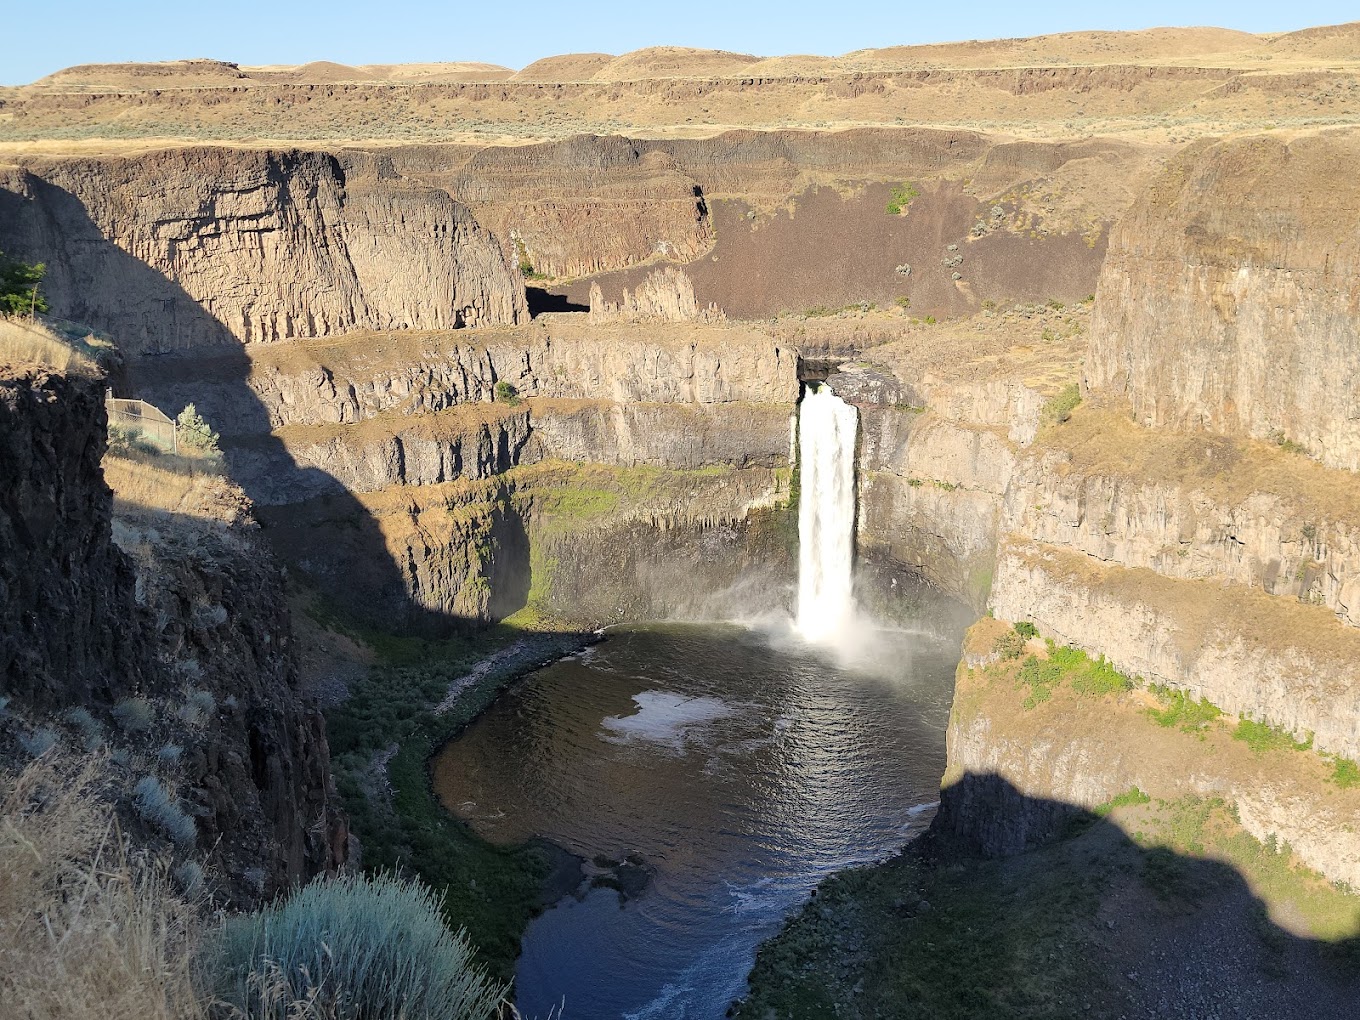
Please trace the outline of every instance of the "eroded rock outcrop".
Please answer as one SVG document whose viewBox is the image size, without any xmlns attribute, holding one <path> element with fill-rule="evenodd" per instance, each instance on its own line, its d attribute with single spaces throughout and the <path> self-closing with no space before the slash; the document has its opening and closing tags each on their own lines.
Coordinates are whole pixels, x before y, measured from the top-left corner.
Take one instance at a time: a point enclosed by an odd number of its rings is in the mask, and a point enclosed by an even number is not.
<svg viewBox="0 0 1360 1020">
<path fill-rule="evenodd" d="M 167 359 L 139 366 L 138 380 L 157 405 L 176 409 L 191 401 L 227 435 L 249 435 L 292 425 L 354 424 L 379 415 L 420 415 L 437 413 L 461 404 L 493 401 L 500 381 L 513 386 L 518 396 L 627 403 L 732 404 L 748 403 L 793 405 L 798 396 L 797 353 L 749 327 L 659 323 L 636 327 L 590 327 L 572 317 L 568 321 L 538 322 L 516 330 L 486 330 L 475 333 L 406 333 L 254 347 L 219 358 Z"/>
<path fill-rule="evenodd" d="M 1327 132 L 1291 139 L 1261 136 L 1195 145 L 1176 157 L 1137 201 L 1115 230 L 1100 278 L 1086 376 L 1087 386 L 1128 398 L 1139 421 L 1147 425 L 1204 429 L 1296 444 L 1330 467 L 1360 470 L 1360 420 L 1355 413 L 1360 384 L 1360 241 L 1350 226 L 1360 214 L 1360 192 L 1352 185 L 1349 170 L 1360 157 L 1360 137 L 1347 132 Z"/>
<path fill-rule="evenodd" d="M 1220 584 L 1171 580 L 1148 570 L 1105 565 L 1079 554 L 1039 544 L 1010 544 L 1000 554 L 990 603 L 999 619 L 1032 619 L 1041 632 L 1059 642 L 1104 655 L 1130 676 L 1184 690 L 1238 716 L 1277 725 L 1303 742 L 1311 736 L 1316 748 L 1360 759 L 1360 633 L 1343 625 L 1326 609 Z"/>
<path fill-rule="evenodd" d="M 751 511 L 787 498 L 791 416 L 798 396 L 797 354 L 747 325 L 664 322 L 592 325 L 577 317 L 552 316 L 523 327 L 459 333 L 386 333 L 248 347 L 216 358 L 145 360 L 137 368 L 145 393 L 172 411 L 191 401 L 220 428 L 231 471 L 259 505 L 276 546 L 307 581 L 330 600 L 367 621 L 434 634 L 504 616 L 537 602 L 560 618 L 597 623 L 624 606 L 643 614 L 699 604 L 693 585 L 679 585 L 697 550 L 720 532 L 741 548 Z M 611 542 L 657 551 L 661 532 L 676 561 L 673 570 L 649 552 L 626 574 L 594 573 L 597 563 L 551 572 L 554 542 Z M 754 553 L 738 551 L 705 576 L 720 588 L 733 584 Z M 587 597 L 589 576 L 611 599 Z M 557 597 L 571 577 L 574 599 Z"/>
<path fill-rule="evenodd" d="M 289 617 L 279 569 L 253 529 L 240 492 L 219 478 L 213 498 L 226 512 L 200 507 L 196 513 L 164 512 L 130 504 L 115 509 L 101 470 L 106 430 L 103 379 L 61 375 L 31 365 L 0 368 L 0 468 L 6 480 L 0 500 L 0 675 L 11 715 L 68 725 L 73 709 L 85 711 L 82 739 L 99 743 L 103 736 L 137 751 L 111 780 L 131 785 L 148 775 L 152 759 L 194 823 L 192 845 L 176 842 L 212 865 L 214 889 L 231 902 L 250 904 L 345 862 L 349 836 L 331 781 L 324 720 L 300 699 Z M 157 470 L 132 463 L 126 470 Z M 124 715 L 113 711 L 126 698 Z"/>
<path fill-rule="evenodd" d="M 960 667 L 948 737 L 948 767 L 936 826 L 964 838 L 988 855 L 1014 855 L 1059 836 L 1083 812 L 1104 811 L 1119 796 L 1154 797 L 1167 800 L 1221 798 L 1230 803 L 1243 829 L 1265 844 L 1281 846 L 1331 881 L 1355 885 L 1360 876 L 1360 838 L 1351 822 L 1360 794 L 1328 783 L 1329 763 L 1308 752 L 1285 750 L 1262 754 L 1230 736 L 1228 729 L 1210 724 L 1198 729 L 1156 725 L 1148 711 L 1164 707 L 1142 689 L 1094 699 L 1060 687 L 1038 705 L 1024 700 L 1030 688 L 982 664 L 996 659 L 992 644 L 1010 628 L 1002 621 L 982 620 L 965 638 L 966 663 Z"/>
<path fill-rule="evenodd" d="M 143 611 L 135 604 L 133 569 L 110 541 L 112 496 L 99 471 L 105 445 L 103 391 L 97 383 L 33 366 L 0 367 L 0 543 L 0 673 L 7 693 L 43 709 L 104 699 L 138 686 L 147 672 L 154 672 L 148 645 L 139 628 Z"/>
<path fill-rule="evenodd" d="M 598 283 L 592 283 L 590 290 L 590 304 L 589 321 L 594 324 L 613 322 L 690 321 L 717 322 L 726 318 L 714 303 L 701 309 L 695 297 L 693 283 L 683 271 L 671 266 L 650 273 L 631 293 L 625 286 L 620 302 L 606 301 Z"/>
<path fill-rule="evenodd" d="M 127 354 L 139 355 L 330 334 L 354 329 L 433 328 L 514 323 L 527 318 L 522 280 L 497 241 L 445 192 L 388 174 L 348 172 L 334 156 L 320 153 L 189 148 L 121 158 L 40 162 L 0 172 L 0 231 L 11 254 L 48 264 L 47 294 L 56 313 L 99 327 L 118 337 Z"/>
</svg>

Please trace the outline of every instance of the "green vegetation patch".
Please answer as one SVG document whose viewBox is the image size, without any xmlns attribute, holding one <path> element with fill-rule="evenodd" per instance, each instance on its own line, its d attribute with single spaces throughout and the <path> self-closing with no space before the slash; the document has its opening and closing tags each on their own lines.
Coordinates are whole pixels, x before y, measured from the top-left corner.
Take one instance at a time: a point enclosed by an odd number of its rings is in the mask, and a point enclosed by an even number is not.
<svg viewBox="0 0 1360 1020">
<path fill-rule="evenodd" d="M 545 905 L 542 889 L 559 858 L 549 847 L 536 845 L 498 846 L 486 841 L 444 809 L 432 790 L 427 762 L 434 753 L 482 711 L 510 679 L 581 644 L 575 634 L 531 634 L 502 624 L 465 638 L 429 640 L 409 636 L 347 631 L 375 651 L 379 662 L 349 684 L 349 698 L 326 713 L 335 777 L 353 828 L 362 843 L 367 871 L 414 871 L 443 898 L 442 908 L 452 928 L 464 927 L 492 976 L 504 980 L 511 978 L 524 926 Z M 433 712 L 452 686 L 486 656 L 518 643 L 522 646 L 480 677 L 445 714 Z"/>
<path fill-rule="evenodd" d="M 1159 709 L 1148 709 L 1147 714 L 1159 725 L 1166 728 L 1176 728 L 1189 733 L 1202 731 L 1222 717 L 1222 710 L 1207 700 L 1197 700 L 1184 691 L 1173 689 L 1163 685 L 1151 685 L 1150 690 L 1165 708 Z"/>
<path fill-rule="evenodd" d="M 582 486 L 568 486 L 551 490 L 544 494 L 541 505 L 545 515 L 579 521 L 601 517 L 612 513 L 618 508 L 620 497 L 618 491 Z"/>
<path fill-rule="evenodd" d="M 1257 754 L 1280 750 L 1292 750 L 1303 751 L 1310 750 L 1313 745 L 1313 737 L 1311 733 L 1304 742 L 1296 742 L 1292 735 L 1284 730 L 1267 724 L 1248 719 L 1241 719 L 1234 730 L 1232 738 L 1245 742 Z"/>
<path fill-rule="evenodd" d="M 1059 647 L 1049 639 L 1047 658 L 1042 659 L 1032 655 L 1026 658 L 1017 675 L 1017 685 L 1029 689 L 1023 704 L 1023 708 L 1030 709 L 1051 699 L 1054 689 L 1064 682 L 1076 693 L 1085 697 L 1101 697 L 1130 690 L 1135 686 L 1134 682 L 1114 668 L 1103 656 L 1093 660 L 1082 650 L 1068 646 Z"/>
<path fill-rule="evenodd" d="M 1060 683 L 1063 677 L 1062 667 L 1051 659 L 1042 659 L 1030 654 L 1023 662 L 1017 676 L 1017 685 L 1028 689 L 1028 693 L 1022 704 L 1025 709 L 1032 709 L 1052 698 L 1053 691 Z"/>
<path fill-rule="evenodd" d="M 1136 786 L 1123 793 L 1116 796 L 1106 803 L 1095 808 L 1094 811 L 1097 816 L 1104 817 L 1119 808 L 1147 804 L 1151 802 L 1151 797 Z"/>
<path fill-rule="evenodd" d="M 1014 630 L 1004 632 L 998 636 L 993 646 L 993 651 L 1002 661 L 1017 660 L 1023 653 L 1025 645 L 1025 639 Z"/>
<path fill-rule="evenodd" d="M 887 214 L 896 216 L 901 215 L 909 209 L 911 202 L 921 194 L 918 188 L 910 182 L 905 182 L 892 189 L 886 208 Z"/>
<path fill-rule="evenodd" d="M 36 313 L 47 313 L 49 306 L 40 286 L 46 268 L 43 263 L 29 264 L 6 256 L 0 251 L 0 314 L 27 316 Z"/>
<path fill-rule="evenodd" d="M 1186 926 L 1221 931 L 1226 898 L 1254 906 L 1260 921 L 1241 930 L 1245 960 L 1257 956 L 1267 977 L 1273 948 L 1291 941 L 1270 919 L 1269 910 L 1284 904 L 1321 943 L 1320 957 L 1350 969 L 1360 948 L 1356 897 L 1300 865 L 1283 843 L 1256 840 L 1240 826 L 1230 805 L 1219 799 L 1194 797 L 1159 802 L 1135 786 L 1049 844 L 1004 860 L 982 858 L 944 833 L 930 833 L 914 842 L 895 860 L 833 876 L 779 934 L 760 948 L 747 997 L 735 1010 L 736 1017 L 811 1020 L 837 1016 L 890 1017 L 911 1020 L 1116 1016 L 1126 1008 L 1128 957 L 1111 956 L 1106 917 L 1116 917 L 1119 931 L 1134 923 L 1148 944 L 1183 937 Z M 1119 825 L 1099 819 L 1118 807 L 1134 807 L 1140 831 L 1130 836 Z M 1130 893 L 1138 902 L 1140 886 L 1155 897 L 1155 909 L 1129 912 Z"/>
<path fill-rule="evenodd" d="M 1076 408 L 1082 402 L 1082 398 L 1079 385 L 1075 382 L 1066 386 L 1057 394 L 1046 402 L 1041 409 L 1041 421 L 1047 425 L 1056 425 L 1068 421 Z"/>
<path fill-rule="evenodd" d="M 1352 760 L 1337 756 L 1330 756 L 1330 760 L 1333 765 L 1333 771 L 1328 780 L 1342 789 L 1348 789 L 1360 786 L 1360 764 Z"/>
<path fill-rule="evenodd" d="M 1074 989 L 1089 991 L 1102 980 L 1091 975 L 1082 930 L 1090 925 L 1099 903 L 1101 868 L 1041 870 L 976 859 L 961 848 L 934 847 L 929 837 L 884 866 L 843 872 L 820 886 L 817 897 L 760 951 L 751 978 L 751 993 L 734 1015 L 744 1018 L 778 1017 L 782 1020 L 818 1020 L 839 1015 L 881 1016 L 915 1020 L 942 1018 L 1058 1018 L 1082 1016 L 1081 1005 L 1070 1000 Z M 844 1007 L 852 1001 L 857 1008 L 852 1015 Z"/>
</svg>

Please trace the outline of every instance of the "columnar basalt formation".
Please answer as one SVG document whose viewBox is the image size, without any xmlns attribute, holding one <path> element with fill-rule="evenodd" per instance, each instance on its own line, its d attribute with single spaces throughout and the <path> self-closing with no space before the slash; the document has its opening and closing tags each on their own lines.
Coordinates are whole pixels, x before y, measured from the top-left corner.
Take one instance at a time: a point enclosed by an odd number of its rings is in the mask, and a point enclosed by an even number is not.
<svg viewBox="0 0 1360 1020">
<path fill-rule="evenodd" d="M 593 622 L 695 609 L 700 603 L 696 551 L 721 533 L 734 551 L 702 576 L 713 591 L 729 586 L 754 562 L 743 541 L 762 542 L 761 510 L 787 499 L 791 417 L 798 394 L 796 354 L 750 326 L 667 322 L 591 325 L 581 316 L 550 316 L 524 327 L 453 332 L 386 333 L 248 347 L 215 357 L 144 362 L 134 367 L 146 395 L 171 410 L 191 401 L 212 421 L 221 422 L 226 459 L 292 564 L 334 603 L 387 624 L 433 632 L 508 615 L 534 601 L 561 618 Z M 620 558 L 601 554 L 574 568 L 552 549 L 560 539 L 579 551 L 593 544 L 651 550 L 622 572 L 592 572 Z M 669 556 L 642 534 L 668 531 Z"/>
<path fill-rule="evenodd" d="M 589 318 L 592 323 L 666 321 L 697 321 L 714 322 L 723 320 L 723 314 L 714 303 L 701 309 L 695 297 L 693 283 L 682 270 L 669 266 L 649 274 L 631 293 L 626 287 L 619 302 L 606 301 L 598 282 L 591 283 L 589 295 Z"/>
<path fill-rule="evenodd" d="M 1130 401 L 1137 419 L 1147 425 L 1202 429 L 1298 444 L 1328 467 L 1360 469 L 1360 423 L 1354 412 L 1360 385 L 1360 336 L 1360 241 L 1350 226 L 1360 202 L 1345 170 L 1360 156 L 1360 139 L 1352 132 L 1324 132 L 1293 139 L 1267 135 L 1192 146 L 1178 156 L 1135 203 L 1114 235 L 1098 288 L 1086 382 L 1092 390 L 1114 392 Z"/>
<path fill-rule="evenodd" d="M 10 712 L 31 719 L 66 719 L 75 707 L 88 712 L 87 732 L 109 733 L 114 741 L 173 734 L 178 743 L 169 776 L 176 803 L 184 801 L 196 825 L 189 849 L 214 868 L 214 888 L 228 900 L 248 904 L 345 863 L 349 850 L 347 829 L 332 787 L 324 721 L 297 693 L 297 668 L 281 573 L 257 534 L 239 490 L 218 478 L 210 501 L 196 514 L 162 513 L 132 506 L 115 508 L 100 468 L 106 445 L 103 377 L 60 374 L 34 366 L 9 364 L 0 371 L 0 453 L 7 482 L 0 508 L 4 599 L 0 625 L 4 687 Z M 142 716 L 131 726 L 113 710 L 123 699 L 132 699 Z"/>
<path fill-rule="evenodd" d="M 78 702 L 111 698 L 119 691 L 136 688 L 149 668 L 146 644 L 135 625 L 142 612 L 135 602 L 132 568 L 111 542 L 111 493 L 100 477 L 99 463 L 104 451 L 102 392 L 96 383 L 37 368 L 6 367 L 0 382 L 0 472 L 6 480 L 0 495 L 0 671 L 7 693 L 48 709 L 68 699 Z"/>
<path fill-rule="evenodd" d="M 0 230 L 10 254 L 48 263 L 47 294 L 55 313 L 108 331 L 133 356 L 323 335 L 355 329 L 430 328 L 516 323 L 528 317 L 519 272 L 465 208 L 442 191 L 385 174 L 349 172 L 331 154 L 218 149 L 179 149 L 125 158 L 53 162 L 27 161 L 25 167 L 0 171 Z"/>
</svg>

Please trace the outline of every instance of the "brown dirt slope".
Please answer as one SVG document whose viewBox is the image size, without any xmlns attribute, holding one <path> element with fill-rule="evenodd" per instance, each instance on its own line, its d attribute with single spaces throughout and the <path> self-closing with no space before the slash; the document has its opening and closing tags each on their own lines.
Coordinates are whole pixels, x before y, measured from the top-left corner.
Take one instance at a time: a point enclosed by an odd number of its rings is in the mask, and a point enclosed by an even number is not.
<svg viewBox="0 0 1360 1020">
<path fill-rule="evenodd" d="M 616 59 L 615 55 L 603 53 L 585 53 L 547 57 L 533 62 L 515 73 L 510 80 L 530 82 L 562 82 L 591 80 L 600 71 Z"/>
<path fill-rule="evenodd" d="M 726 51 L 670 46 L 656 46 L 633 51 L 616 58 L 596 73 L 595 79 L 603 81 L 625 81 L 641 79 L 680 77 L 709 77 L 741 73 L 760 58 L 750 54 L 743 54 Z"/>
<path fill-rule="evenodd" d="M 866 49 L 844 55 L 841 63 L 885 68 L 919 65 L 943 68 L 978 68 L 1074 64 L 1210 62 L 1228 57 L 1238 60 L 1259 59 L 1266 37 L 1220 28 L 1158 28 L 1129 32 L 1090 31 L 1053 34 L 1043 36 Z"/>
</svg>

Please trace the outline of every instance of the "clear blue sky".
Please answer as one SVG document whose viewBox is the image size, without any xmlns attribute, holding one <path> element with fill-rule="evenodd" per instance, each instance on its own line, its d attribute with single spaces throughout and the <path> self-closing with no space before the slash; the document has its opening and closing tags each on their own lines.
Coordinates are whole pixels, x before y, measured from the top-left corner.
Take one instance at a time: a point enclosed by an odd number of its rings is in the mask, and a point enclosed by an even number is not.
<svg viewBox="0 0 1360 1020">
<path fill-rule="evenodd" d="M 482 60 L 518 68 L 542 56 L 570 52 L 599 51 L 617 53 L 657 44 L 711 47 L 768 55 L 806 53 L 833 55 L 871 46 L 1029 35 L 1083 29 L 1129 29 L 1168 25 L 1212 25 L 1258 32 L 1282 31 L 1360 19 L 1356 0 L 1240 0 L 1147 0 L 1141 3 L 1047 2 L 1032 0 L 911 3 L 906 0 L 810 4 L 756 0 L 610 0 L 603 2 L 484 0 L 478 2 L 423 0 L 246 0 L 215 3 L 199 0 L 4 0 L 4 45 L 0 47 L 0 84 L 22 84 L 77 63 L 210 57 L 246 64 L 299 63 L 323 58 L 348 64 L 451 60 Z"/>
</svg>

